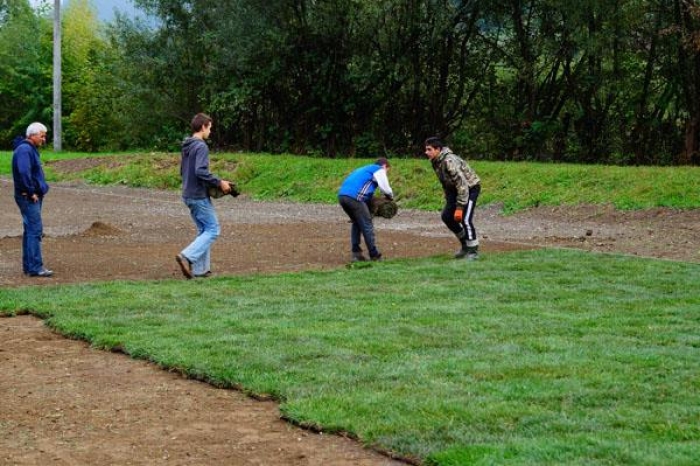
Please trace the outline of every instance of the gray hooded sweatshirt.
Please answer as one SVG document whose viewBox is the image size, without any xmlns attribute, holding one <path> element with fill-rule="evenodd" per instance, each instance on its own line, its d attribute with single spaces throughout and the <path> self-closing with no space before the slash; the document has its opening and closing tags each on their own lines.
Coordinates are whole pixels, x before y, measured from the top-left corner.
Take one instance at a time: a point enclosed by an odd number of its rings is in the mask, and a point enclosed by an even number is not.
<svg viewBox="0 0 700 466">
<path fill-rule="evenodd" d="M 218 186 L 221 180 L 209 171 L 209 149 L 207 145 L 203 140 L 192 137 L 188 137 L 183 141 L 182 148 L 182 154 L 180 170 L 183 184 L 182 187 L 182 195 L 184 198 L 201 199 L 209 197 L 207 190 L 209 186 Z"/>
</svg>

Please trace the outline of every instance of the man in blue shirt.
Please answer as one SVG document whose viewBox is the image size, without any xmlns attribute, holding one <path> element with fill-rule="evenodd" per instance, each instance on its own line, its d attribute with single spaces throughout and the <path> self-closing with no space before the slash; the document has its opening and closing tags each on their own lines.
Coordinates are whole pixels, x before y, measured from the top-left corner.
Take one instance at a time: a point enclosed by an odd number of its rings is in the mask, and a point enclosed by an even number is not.
<svg viewBox="0 0 700 466">
<path fill-rule="evenodd" d="M 46 126 L 36 121 L 28 126 L 25 139 L 19 138 L 15 140 L 12 164 L 14 187 L 14 196 L 23 220 L 22 257 L 23 270 L 24 274 L 33 277 L 51 277 L 54 272 L 44 267 L 42 255 L 41 244 L 43 233 L 42 212 L 43 200 L 49 189 L 45 179 L 38 149 L 45 143 L 47 130 Z"/>
<path fill-rule="evenodd" d="M 372 216 L 370 211 L 369 204 L 377 188 L 389 199 L 393 199 L 393 193 L 388 181 L 387 172 L 390 166 L 388 159 L 381 157 L 373 164 L 364 166 L 355 170 L 346 177 L 341 186 L 338 193 L 339 203 L 352 222 L 351 231 L 351 245 L 352 261 L 367 261 L 362 251 L 360 241 L 363 236 L 371 260 L 381 260 L 382 256 L 376 246 Z"/>
</svg>

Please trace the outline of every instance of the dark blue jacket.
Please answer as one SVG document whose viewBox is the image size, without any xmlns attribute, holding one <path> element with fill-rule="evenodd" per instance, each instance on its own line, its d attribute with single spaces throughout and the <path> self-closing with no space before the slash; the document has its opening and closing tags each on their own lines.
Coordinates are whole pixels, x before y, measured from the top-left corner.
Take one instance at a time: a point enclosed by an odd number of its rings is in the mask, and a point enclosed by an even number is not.
<svg viewBox="0 0 700 466">
<path fill-rule="evenodd" d="M 25 195 L 30 197 L 36 193 L 40 197 L 45 196 L 50 189 L 46 181 L 40 158 L 39 150 L 30 142 L 26 139 L 17 138 L 13 141 L 14 147 L 12 166 L 15 194 L 18 195 Z"/>
<path fill-rule="evenodd" d="M 210 172 L 209 161 L 209 150 L 207 145 L 203 140 L 192 137 L 187 137 L 183 142 L 181 158 L 182 195 L 184 198 L 197 199 L 203 199 L 209 197 L 207 189 L 211 186 L 218 186 L 221 180 Z"/>
</svg>

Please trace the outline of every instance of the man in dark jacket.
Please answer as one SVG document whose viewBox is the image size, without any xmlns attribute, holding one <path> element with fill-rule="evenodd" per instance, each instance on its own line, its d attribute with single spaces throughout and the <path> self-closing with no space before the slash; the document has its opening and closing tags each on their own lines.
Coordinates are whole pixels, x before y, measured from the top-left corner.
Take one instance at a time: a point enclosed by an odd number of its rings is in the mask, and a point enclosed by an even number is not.
<svg viewBox="0 0 700 466">
<path fill-rule="evenodd" d="M 41 123 L 35 122 L 28 126 L 25 139 L 19 138 L 15 140 L 12 164 L 14 187 L 14 196 L 23 220 L 22 261 L 24 274 L 33 277 L 51 277 L 54 272 L 44 267 L 42 256 L 41 244 L 43 233 L 42 212 L 43 200 L 49 189 L 45 179 L 38 149 L 46 142 L 47 127 Z"/>
<path fill-rule="evenodd" d="M 182 199 L 189 209 L 198 234 L 194 241 L 184 249 L 176 256 L 176 260 L 179 265 L 184 276 L 188 279 L 199 277 L 206 277 L 211 274 L 210 263 L 210 248 L 220 233 L 220 228 L 216 213 L 208 192 L 209 187 L 218 186 L 226 195 L 232 190 L 228 181 L 220 179 L 210 172 L 209 163 L 209 149 L 205 141 L 209 137 L 212 127 L 212 118 L 200 112 L 191 121 L 192 136 L 183 140 L 180 171 L 183 183 L 182 190 Z"/>
<path fill-rule="evenodd" d="M 474 170 L 462 159 L 456 155 L 437 137 L 430 137 L 425 142 L 425 153 L 442 185 L 445 197 L 445 205 L 442 212 L 442 219 L 445 224 L 455 235 L 461 244 L 461 249 L 455 254 L 455 258 L 477 259 L 479 242 L 473 222 L 474 211 L 481 188 L 480 179 Z"/>
</svg>

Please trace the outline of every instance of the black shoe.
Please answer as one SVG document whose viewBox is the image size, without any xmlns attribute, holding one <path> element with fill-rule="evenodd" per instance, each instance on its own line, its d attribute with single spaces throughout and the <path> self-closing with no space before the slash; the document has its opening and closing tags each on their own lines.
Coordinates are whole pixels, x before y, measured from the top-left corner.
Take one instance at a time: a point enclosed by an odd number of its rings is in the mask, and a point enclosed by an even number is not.
<svg viewBox="0 0 700 466">
<path fill-rule="evenodd" d="M 353 252 L 351 261 L 354 262 L 363 262 L 367 260 L 365 256 L 361 253 L 363 252 Z"/>
<path fill-rule="evenodd" d="M 201 274 L 194 274 L 194 277 L 197 278 L 207 278 L 211 276 L 212 274 L 211 270 Z"/>
<path fill-rule="evenodd" d="M 375 256 L 373 256 L 370 258 L 371 260 L 376 262 L 383 261 L 383 257 L 381 253 L 380 253 Z"/>
<path fill-rule="evenodd" d="M 31 277 L 38 277 L 47 278 L 52 276 L 54 272 L 50 270 L 45 268 L 43 268 L 39 271 L 34 273 L 31 273 L 27 274 Z"/>
<path fill-rule="evenodd" d="M 183 274 L 187 279 L 193 279 L 193 274 L 191 270 L 191 264 L 189 260 L 182 255 L 178 254 L 175 258 L 180 267 Z"/>
<path fill-rule="evenodd" d="M 456 254 L 455 252 L 454 258 L 457 259 L 466 258 L 466 260 L 477 260 L 479 256 L 478 255 L 478 246 L 463 246 Z"/>
<path fill-rule="evenodd" d="M 469 247 L 468 250 L 469 250 L 466 257 L 467 260 L 476 260 L 479 258 L 478 251 L 478 244 L 477 246 Z"/>
</svg>

